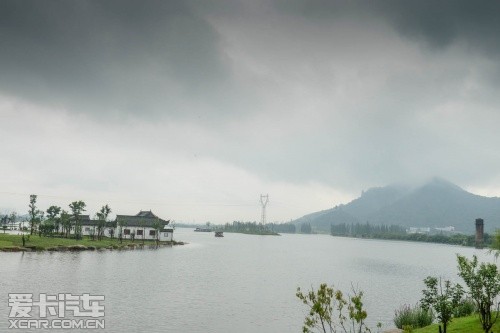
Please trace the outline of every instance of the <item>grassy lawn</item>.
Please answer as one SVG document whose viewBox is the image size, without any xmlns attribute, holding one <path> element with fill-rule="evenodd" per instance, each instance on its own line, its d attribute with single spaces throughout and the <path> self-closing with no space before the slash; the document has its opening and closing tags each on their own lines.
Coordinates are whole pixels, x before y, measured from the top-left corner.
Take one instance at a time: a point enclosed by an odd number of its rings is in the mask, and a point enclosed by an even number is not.
<svg viewBox="0 0 500 333">
<path fill-rule="evenodd" d="M 84 237 L 82 240 L 54 237 L 40 237 L 37 235 L 31 235 L 28 241 L 28 234 L 24 237 L 26 238 L 25 247 L 36 247 L 37 250 L 42 250 L 56 247 L 65 246 L 82 245 L 87 247 L 104 248 L 112 247 L 117 248 L 128 246 L 131 244 L 137 245 L 142 244 L 142 240 L 138 239 L 134 241 L 124 239 L 122 243 L 117 239 L 104 238 L 100 241 L 96 240 L 92 240 L 88 237 Z M 11 247 L 22 247 L 22 236 L 9 234 L 0 234 L 0 249 Z M 149 244 L 153 245 L 155 242 L 151 240 L 145 240 L 144 244 L 148 245 Z"/>
<path fill-rule="evenodd" d="M 447 328 L 447 333 L 483 333 L 479 319 L 477 313 L 476 315 L 460 318 L 456 318 L 451 322 Z M 423 328 L 413 330 L 413 333 L 438 333 L 438 324 L 434 324 Z M 497 322 L 497 324 L 493 326 L 492 331 L 495 332 L 500 332 L 500 323 Z"/>
</svg>

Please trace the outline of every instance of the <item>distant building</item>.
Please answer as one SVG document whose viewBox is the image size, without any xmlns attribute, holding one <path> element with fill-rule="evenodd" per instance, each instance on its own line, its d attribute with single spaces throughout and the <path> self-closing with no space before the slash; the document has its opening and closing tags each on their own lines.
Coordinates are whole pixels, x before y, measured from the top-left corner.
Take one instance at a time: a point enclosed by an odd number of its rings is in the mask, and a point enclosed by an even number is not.
<svg viewBox="0 0 500 333">
<path fill-rule="evenodd" d="M 455 231 L 455 227 L 453 226 L 450 226 L 446 227 L 439 227 L 435 228 L 436 231 L 441 232 L 450 232 L 450 233 Z"/>
<path fill-rule="evenodd" d="M 408 234 L 417 234 L 415 233 L 421 234 L 425 234 L 430 233 L 431 229 L 432 228 L 426 227 L 410 227 L 407 231 Z"/>
</svg>

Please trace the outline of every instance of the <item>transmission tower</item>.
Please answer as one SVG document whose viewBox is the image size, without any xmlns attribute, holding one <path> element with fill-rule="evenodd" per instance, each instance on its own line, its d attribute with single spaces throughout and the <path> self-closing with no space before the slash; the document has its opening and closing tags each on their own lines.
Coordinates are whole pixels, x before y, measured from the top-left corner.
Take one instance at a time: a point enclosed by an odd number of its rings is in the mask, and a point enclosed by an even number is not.
<svg viewBox="0 0 500 333">
<path fill-rule="evenodd" d="M 264 225 L 266 224 L 266 207 L 269 201 L 269 197 L 268 194 L 264 195 L 261 194 L 260 198 L 260 202 L 262 206 L 262 213 L 261 220 L 261 224 Z"/>
</svg>

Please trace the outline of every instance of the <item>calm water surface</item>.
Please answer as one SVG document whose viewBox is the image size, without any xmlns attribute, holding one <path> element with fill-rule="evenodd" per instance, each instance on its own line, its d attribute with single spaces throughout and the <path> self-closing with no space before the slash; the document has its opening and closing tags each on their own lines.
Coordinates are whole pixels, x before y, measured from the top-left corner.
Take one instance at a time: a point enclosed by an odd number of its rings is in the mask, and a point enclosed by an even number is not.
<svg viewBox="0 0 500 333">
<path fill-rule="evenodd" d="M 280 237 L 247 235 L 226 233 L 224 238 L 215 238 L 212 233 L 196 233 L 191 229 L 178 228 L 174 239 L 190 242 L 188 245 L 150 250 L 67 253 L 0 253 L 0 332 L 7 331 L 8 317 L 8 292 L 34 293 L 36 299 L 39 293 L 105 294 L 105 332 L 300 332 L 306 308 L 295 298 L 296 287 L 308 288 L 326 282 L 344 290 L 351 288 L 351 284 L 364 291 L 370 323 L 382 322 L 386 328 L 391 327 L 394 311 L 400 304 L 417 302 L 421 296 L 422 281 L 428 274 L 459 281 L 456 272 L 456 254 L 472 255 L 477 254 L 484 260 L 492 260 L 485 252 L 469 248 L 432 244 L 340 238 L 323 235 L 284 235 Z"/>
</svg>

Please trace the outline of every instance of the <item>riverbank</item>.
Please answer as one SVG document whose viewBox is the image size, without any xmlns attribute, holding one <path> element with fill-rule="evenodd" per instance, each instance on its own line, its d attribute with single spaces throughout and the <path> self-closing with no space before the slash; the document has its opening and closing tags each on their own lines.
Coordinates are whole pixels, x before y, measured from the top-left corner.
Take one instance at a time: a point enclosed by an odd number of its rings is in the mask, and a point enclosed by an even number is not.
<svg viewBox="0 0 500 333">
<path fill-rule="evenodd" d="M 51 237 L 40 237 L 36 235 L 25 235 L 25 242 L 23 247 L 22 235 L 4 234 L 0 234 L 0 251 L 4 252 L 56 251 L 62 252 L 69 251 L 117 250 L 136 249 L 161 247 L 179 245 L 183 245 L 186 243 L 175 241 L 167 242 L 163 241 L 158 243 L 152 240 L 123 240 L 107 238 L 100 240 L 93 240 L 88 237 L 78 240 L 69 238 Z"/>
</svg>

